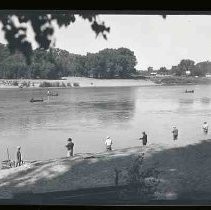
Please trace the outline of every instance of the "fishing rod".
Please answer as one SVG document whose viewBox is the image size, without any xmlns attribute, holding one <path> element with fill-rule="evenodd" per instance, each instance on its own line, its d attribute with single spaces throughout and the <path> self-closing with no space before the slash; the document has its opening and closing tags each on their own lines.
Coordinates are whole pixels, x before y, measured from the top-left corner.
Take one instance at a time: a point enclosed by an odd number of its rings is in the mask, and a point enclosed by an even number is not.
<svg viewBox="0 0 211 210">
<path fill-rule="evenodd" d="M 9 153 L 8 147 L 7 146 L 7 150 L 8 162 L 9 166 L 12 167 L 10 158 Z"/>
<path fill-rule="evenodd" d="M 9 151 L 7 147 L 7 151 L 8 161 L 10 161 Z"/>
</svg>

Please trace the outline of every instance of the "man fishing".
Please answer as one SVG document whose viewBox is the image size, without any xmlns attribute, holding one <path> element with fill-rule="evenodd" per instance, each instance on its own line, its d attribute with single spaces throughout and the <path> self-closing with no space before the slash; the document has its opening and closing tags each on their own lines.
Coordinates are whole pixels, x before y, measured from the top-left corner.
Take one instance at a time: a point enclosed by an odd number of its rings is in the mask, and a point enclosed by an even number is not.
<svg viewBox="0 0 211 210">
<path fill-rule="evenodd" d="M 144 147 L 147 143 L 147 133 L 146 135 L 145 131 L 142 132 L 143 136 L 140 138 L 138 139 L 143 141 L 142 142 L 142 143 Z"/>
<path fill-rule="evenodd" d="M 21 154 L 21 150 L 20 152 L 21 147 L 19 146 L 16 148 L 18 149 L 17 154 L 17 160 L 16 167 L 19 166 L 21 166 L 22 159 Z"/>
<path fill-rule="evenodd" d="M 173 140 L 177 140 L 178 136 L 178 130 L 175 125 L 174 127 L 173 125 L 173 132 L 172 130 L 173 136 Z"/>
<path fill-rule="evenodd" d="M 110 137 L 108 136 L 105 141 L 106 149 L 107 151 L 111 151 L 112 150 L 111 145 L 112 147 L 112 141 Z"/>
<path fill-rule="evenodd" d="M 202 128 L 205 134 L 209 133 L 208 132 L 208 123 L 206 122 L 204 122 L 202 126 Z"/>
<path fill-rule="evenodd" d="M 67 157 L 69 157 L 73 156 L 73 151 L 74 143 L 73 143 L 71 138 L 68 138 L 68 144 L 66 145 L 67 151 Z"/>
</svg>

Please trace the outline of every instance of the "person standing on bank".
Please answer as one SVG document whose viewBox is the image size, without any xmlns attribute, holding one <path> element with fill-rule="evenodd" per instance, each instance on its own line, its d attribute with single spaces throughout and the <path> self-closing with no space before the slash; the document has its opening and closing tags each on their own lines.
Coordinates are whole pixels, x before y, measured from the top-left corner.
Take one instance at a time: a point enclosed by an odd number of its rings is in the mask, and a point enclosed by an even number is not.
<svg viewBox="0 0 211 210">
<path fill-rule="evenodd" d="M 140 138 L 138 139 L 143 141 L 142 142 L 142 143 L 144 147 L 147 143 L 147 133 L 146 135 L 145 131 L 142 132 L 143 136 Z"/>
<path fill-rule="evenodd" d="M 73 156 L 73 151 L 74 143 L 73 143 L 71 138 L 68 138 L 68 144 L 66 145 L 67 149 L 67 157 L 69 157 Z"/>
<path fill-rule="evenodd" d="M 206 122 L 204 122 L 202 126 L 204 133 L 207 134 L 208 132 L 208 123 Z"/>
<path fill-rule="evenodd" d="M 18 149 L 17 154 L 17 160 L 16 167 L 19 166 L 21 166 L 22 159 L 20 149 L 22 148 L 19 146 L 16 148 Z"/>
<path fill-rule="evenodd" d="M 111 147 L 113 143 L 112 142 L 111 138 L 108 136 L 105 141 L 106 149 L 107 151 L 111 151 L 113 149 Z"/>
<path fill-rule="evenodd" d="M 175 125 L 174 127 L 173 125 L 173 132 L 172 130 L 173 136 L 173 140 L 177 140 L 178 136 L 178 130 Z"/>
</svg>

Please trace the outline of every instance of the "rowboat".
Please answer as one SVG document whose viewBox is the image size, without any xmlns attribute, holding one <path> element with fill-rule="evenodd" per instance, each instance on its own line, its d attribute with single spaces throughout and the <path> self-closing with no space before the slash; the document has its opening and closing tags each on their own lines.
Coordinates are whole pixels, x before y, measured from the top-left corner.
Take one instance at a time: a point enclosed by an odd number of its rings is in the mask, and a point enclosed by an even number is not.
<svg viewBox="0 0 211 210">
<path fill-rule="evenodd" d="M 41 99 L 33 99 L 33 98 L 29 101 L 33 103 L 34 102 L 43 102 L 45 100 Z"/>
<path fill-rule="evenodd" d="M 190 91 L 186 90 L 185 93 L 194 93 L 194 90 L 188 90 Z"/>
</svg>

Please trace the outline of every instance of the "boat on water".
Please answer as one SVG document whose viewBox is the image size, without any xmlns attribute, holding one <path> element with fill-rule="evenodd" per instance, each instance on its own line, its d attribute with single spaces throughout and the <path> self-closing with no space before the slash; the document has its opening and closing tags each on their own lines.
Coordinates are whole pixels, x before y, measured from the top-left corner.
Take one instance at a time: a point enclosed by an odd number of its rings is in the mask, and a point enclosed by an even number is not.
<svg viewBox="0 0 211 210">
<path fill-rule="evenodd" d="M 58 93 L 47 93 L 48 96 L 58 96 Z"/>
<path fill-rule="evenodd" d="M 45 100 L 41 99 L 33 99 L 33 98 L 29 101 L 33 103 L 34 102 L 43 102 Z"/>
<path fill-rule="evenodd" d="M 188 90 L 186 89 L 185 93 L 194 93 L 194 90 Z"/>
</svg>

